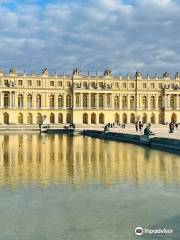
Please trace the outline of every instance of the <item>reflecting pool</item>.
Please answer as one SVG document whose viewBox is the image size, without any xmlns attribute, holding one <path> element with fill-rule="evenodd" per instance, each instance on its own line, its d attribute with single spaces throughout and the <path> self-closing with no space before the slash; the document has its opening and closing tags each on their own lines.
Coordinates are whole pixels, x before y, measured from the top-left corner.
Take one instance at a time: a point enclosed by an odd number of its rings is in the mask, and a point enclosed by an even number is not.
<svg viewBox="0 0 180 240">
<path fill-rule="evenodd" d="M 53 135 L 43 135 L 26 133 L 20 134 L 14 133 L 1 135 L 0 136 L 0 240 L 92 240 L 110 240 L 116 239 L 120 240 L 143 239 L 180 239 L 180 156 L 134 145 L 79 136 Z M 134 229 L 138 226 L 149 229 L 156 229 L 160 228 L 173 229 L 173 234 L 145 234 L 141 237 L 134 235 Z"/>
</svg>

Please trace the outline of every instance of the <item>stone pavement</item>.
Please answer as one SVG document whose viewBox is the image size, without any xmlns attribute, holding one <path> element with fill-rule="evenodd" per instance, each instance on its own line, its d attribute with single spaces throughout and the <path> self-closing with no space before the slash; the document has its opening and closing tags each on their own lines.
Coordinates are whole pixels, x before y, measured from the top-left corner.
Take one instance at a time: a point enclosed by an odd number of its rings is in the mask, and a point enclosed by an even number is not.
<svg viewBox="0 0 180 240">
<path fill-rule="evenodd" d="M 169 126 L 167 125 L 153 125 L 152 123 L 151 130 L 154 133 L 156 137 L 160 137 L 176 139 L 180 139 L 180 125 L 179 128 L 176 130 L 175 128 L 174 133 L 169 133 Z M 124 133 L 131 134 L 141 135 L 140 131 L 136 132 L 135 125 L 131 124 L 127 124 L 125 129 L 120 128 L 122 127 L 116 127 L 108 129 L 112 132 Z M 146 124 L 144 124 L 144 129 L 143 127 L 142 134 L 146 126 Z"/>
</svg>

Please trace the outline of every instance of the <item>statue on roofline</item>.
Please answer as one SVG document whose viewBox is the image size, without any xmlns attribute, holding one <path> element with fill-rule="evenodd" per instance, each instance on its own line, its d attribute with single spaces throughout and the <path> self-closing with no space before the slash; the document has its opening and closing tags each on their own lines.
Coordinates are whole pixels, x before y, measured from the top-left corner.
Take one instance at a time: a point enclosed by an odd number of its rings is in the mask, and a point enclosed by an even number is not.
<svg viewBox="0 0 180 240">
<path fill-rule="evenodd" d="M 73 71 L 73 75 L 79 76 L 81 73 L 80 69 L 79 68 L 75 68 Z"/>
<path fill-rule="evenodd" d="M 107 68 L 104 72 L 104 76 L 112 76 L 112 70 L 108 69 Z"/>
</svg>

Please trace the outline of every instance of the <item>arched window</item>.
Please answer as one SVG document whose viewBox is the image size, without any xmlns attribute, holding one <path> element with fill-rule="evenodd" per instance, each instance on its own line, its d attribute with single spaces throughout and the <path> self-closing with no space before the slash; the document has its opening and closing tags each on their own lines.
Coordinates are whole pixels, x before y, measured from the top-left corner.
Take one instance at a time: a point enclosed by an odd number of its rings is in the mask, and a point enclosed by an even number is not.
<svg viewBox="0 0 180 240">
<path fill-rule="evenodd" d="M 83 124 L 88 124 L 88 115 L 89 114 L 85 113 L 83 115 Z"/>
<path fill-rule="evenodd" d="M 150 121 L 153 125 L 154 124 L 156 123 L 155 114 L 153 112 L 150 119 Z"/>
<path fill-rule="evenodd" d="M 95 108 L 96 106 L 96 104 L 95 95 L 91 95 L 91 108 Z"/>
<path fill-rule="evenodd" d="M 33 122 L 32 115 L 32 113 L 28 113 L 27 119 L 27 123 L 30 124 L 34 123 Z"/>
<path fill-rule="evenodd" d="M 159 96 L 158 101 L 158 105 L 159 109 L 162 109 L 163 107 L 163 100 L 162 96 Z"/>
<path fill-rule="evenodd" d="M 104 97 L 105 96 L 101 95 L 99 97 L 99 108 L 103 108 L 104 106 Z"/>
<path fill-rule="evenodd" d="M 171 122 L 175 122 L 173 123 L 177 122 L 177 116 L 174 112 L 171 116 Z"/>
<path fill-rule="evenodd" d="M 61 123 L 62 125 L 63 121 L 63 115 L 64 114 L 60 113 L 58 115 L 58 123 Z"/>
<path fill-rule="evenodd" d="M 18 122 L 19 124 L 23 124 L 23 114 L 21 113 L 19 113 L 18 118 Z"/>
<path fill-rule="evenodd" d="M 155 97 L 153 96 L 151 96 L 150 101 L 150 108 L 153 109 L 155 108 Z"/>
<path fill-rule="evenodd" d="M 174 110 L 175 108 L 176 110 L 176 99 L 174 95 L 172 95 L 170 99 L 170 108 Z"/>
<path fill-rule="evenodd" d="M 4 93 L 4 107 L 7 108 L 10 106 L 10 97 L 9 93 Z"/>
<path fill-rule="evenodd" d="M 127 123 L 127 114 L 125 113 L 123 113 L 122 120 L 123 123 Z"/>
<path fill-rule="evenodd" d="M 58 108 L 63 108 L 63 97 L 64 96 L 60 95 L 58 97 Z"/>
<path fill-rule="evenodd" d="M 80 107 L 80 95 L 78 93 L 75 98 L 76 107 Z"/>
<path fill-rule="evenodd" d="M 41 108 L 41 95 L 39 94 L 37 94 L 36 99 L 36 104 L 37 108 Z"/>
<path fill-rule="evenodd" d="M 118 113 L 116 113 L 115 116 L 115 123 L 118 124 L 120 123 L 120 118 Z"/>
<path fill-rule="evenodd" d="M 122 101 L 122 109 L 127 109 L 127 97 L 125 96 L 123 96 Z"/>
<path fill-rule="evenodd" d="M 66 118 L 66 122 L 68 123 L 72 123 L 71 114 L 72 113 L 67 113 Z"/>
<path fill-rule="evenodd" d="M 102 112 L 99 116 L 99 124 L 104 124 L 104 114 Z"/>
<path fill-rule="evenodd" d="M 114 101 L 114 106 L 117 110 L 119 107 L 119 97 L 117 96 L 115 96 Z"/>
<path fill-rule="evenodd" d="M 148 114 L 144 113 L 142 118 L 142 122 L 145 123 L 147 123 L 147 115 Z"/>
<path fill-rule="evenodd" d="M 37 124 L 42 124 L 43 119 L 41 114 L 39 112 L 37 115 Z"/>
<path fill-rule="evenodd" d="M 18 107 L 21 108 L 23 107 L 23 96 L 24 95 L 20 94 L 18 96 Z"/>
<path fill-rule="evenodd" d="M 67 108 L 71 108 L 71 97 L 72 96 L 68 95 L 66 97 L 66 106 Z"/>
<path fill-rule="evenodd" d="M 96 115 L 97 114 L 93 113 L 91 115 L 91 124 L 96 124 Z"/>
<path fill-rule="evenodd" d="M 160 113 L 159 116 L 159 124 L 164 124 L 165 122 L 165 120 L 164 113 Z"/>
<path fill-rule="evenodd" d="M 135 121 L 135 114 L 132 113 L 130 116 L 130 123 L 133 123 L 134 125 Z"/>
<path fill-rule="evenodd" d="M 131 110 L 135 109 L 135 100 L 134 96 L 131 96 L 130 99 L 130 108 Z"/>
<path fill-rule="evenodd" d="M 88 107 L 88 99 L 87 95 L 83 95 L 83 106 L 84 108 Z"/>
<path fill-rule="evenodd" d="M 142 101 L 142 109 L 147 109 L 147 97 L 145 96 L 143 96 Z"/>
<path fill-rule="evenodd" d="M 5 112 L 3 115 L 4 115 L 4 124 L 7 124 L 8 126 L 9 122 L 9 114 Z"/>
<path fill-rule="evenodd" d="M 111 95 L 108 94 L 107 97 L 107 107 L 110 108 L 111 106 Z"/>
<path fill-rule="evenodd" d="M 56 114 L 52 113 L 50 115 L 50 123 L 53 124 L 55 123 L 55 115 Z"/>
<path fill-rule="evenodd" d="M 33 95 L 29 94 L 27 96 L 27 106 L 28 108 L 32 108 L 32 96 Z"/>
<path fill-rule="evenodd" d="M 55 99 L 54 95 L 51 94 L 50 97 L 49 102 L 50 100 L 50 108 L 54 108 L 55 106 Z"/>
</svg>

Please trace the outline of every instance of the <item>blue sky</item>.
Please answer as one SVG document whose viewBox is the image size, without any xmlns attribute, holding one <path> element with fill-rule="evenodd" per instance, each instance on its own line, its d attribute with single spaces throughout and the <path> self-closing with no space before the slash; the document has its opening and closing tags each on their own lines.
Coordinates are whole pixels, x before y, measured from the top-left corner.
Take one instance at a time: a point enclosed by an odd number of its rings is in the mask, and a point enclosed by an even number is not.
<svg viewBox="0 0 180 240">
<path fill-rule="evenodd" d="M 180 17 L 180 1 L 168 0 L 92 0 L 85 1 L 79 0 L 53 0 L 49 1 L 45 0 L 29 0 L 25 1 L 19 0 L 15 1 L 11 0 L 0 0 L 0 68 L 7 72 L 9 68 L 14 67 L 20 72 L 26 71 L 29 72 L 35 71 L 40 72 L 42 68 L 47 67 L 50 72 L 67 73 L 71 73 L 74 67 L 78 67 L 86 74 L 89 70 L 93 75 L 97 70 L 100 74 L 107 68 L 111 68 L 115 76 L 119 74 L 125 75 L 128 73 L 133 74 L 136 70 L 141 71 L 144 75 L 148 73 L 152 75 L 156 73 L 160 75 L 167 70 L 173 75 L 180 70 L 180 33 L 179 29 Z"/>
</svg>

